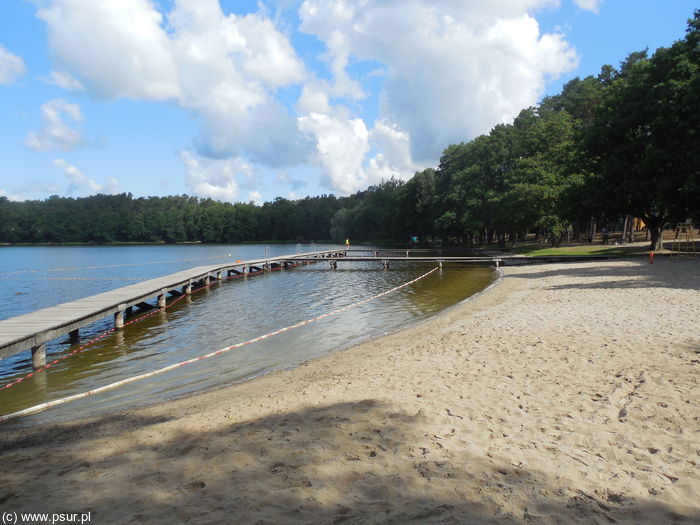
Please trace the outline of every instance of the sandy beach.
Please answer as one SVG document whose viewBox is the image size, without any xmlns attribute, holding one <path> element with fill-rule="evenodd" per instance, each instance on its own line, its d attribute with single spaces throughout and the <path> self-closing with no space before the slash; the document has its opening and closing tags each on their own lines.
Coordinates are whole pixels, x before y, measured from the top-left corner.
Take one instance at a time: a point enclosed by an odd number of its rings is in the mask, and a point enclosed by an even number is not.
<svg viewBox="0 0 700 525">
<path fill-rule="evenodd" d="M 503 279 L 488 291 L 418 326 L 309 362 L 293 370 L 278 372 L 235 386 L 163 404 L 79 421 L 21 429 L 0 428 L 0 511 L 4 512 L 90 513 L 90 523 L 427 523 L 700 523 L 700 259 L 658 257 L 652 266 L 644 259 L 505 267 Z"/>
</svg>

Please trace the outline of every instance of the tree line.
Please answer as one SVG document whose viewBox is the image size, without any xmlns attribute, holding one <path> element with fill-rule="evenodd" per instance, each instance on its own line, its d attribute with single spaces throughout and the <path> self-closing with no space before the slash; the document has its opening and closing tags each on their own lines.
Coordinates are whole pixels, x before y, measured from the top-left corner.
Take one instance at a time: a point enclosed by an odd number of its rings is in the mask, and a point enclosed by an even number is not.
<svg viewBox="0 0 700 525">
<path fill-rule="evenodd" d="M 135 198 L 130 194 L 123 193 L 118 195 L 97 195 L 81 198 L 69 198 L 53 196 L 43 201 L 12 202 L 0 196 L 0 242 L 13 243 L 46 243 L 179 242 L 234 243 L 258 241 L 283 241 L 330 240 L 329 225 L 334 214 L 341 206 L 339 199 L 332 195 L 306 198 L 294 201 L 278 198 L 261 206 L 250 203 L 229 203 L 183 195 L 177 196 Z"/>
<path fill-rule="evenodd" d="M 685 38 L 649 56 L 646 50 L 630 54 L 618 68 L 605 64 L 599 75 L 573 79 L 556 95 L 543 99 L 539 105 L 522 110 L 511 124 L 497 124 L 488 134 L 445 148 L 437 168 L 420 171 L 407 181 L 392 179 L 345 198 L 326 195 L 295 200 L 278 198 L 259 207 L 251 203 L 232 204 L 186 196 L 135 198 L 130 194 L 102 195 L 74 199 L 55 196 L 43 201 L 12 202 L 0 196 L 0 242 L 171 242 L 194 241 L 225 243 L 253 241 L 365 241 L 402 244 L 416 238 L 423 242 L 467 244 L 514 241 L 529 233 L 558 243 L 566 231 L 577 235 L 590 230 L 591 223 L 613 223 L 626 214 L 642 219 L 650 231 L 652 247 L 659 248 L 663 226 L 698 215 L 700 200 L 700 9 L 688 22 Z"/>
</svg>

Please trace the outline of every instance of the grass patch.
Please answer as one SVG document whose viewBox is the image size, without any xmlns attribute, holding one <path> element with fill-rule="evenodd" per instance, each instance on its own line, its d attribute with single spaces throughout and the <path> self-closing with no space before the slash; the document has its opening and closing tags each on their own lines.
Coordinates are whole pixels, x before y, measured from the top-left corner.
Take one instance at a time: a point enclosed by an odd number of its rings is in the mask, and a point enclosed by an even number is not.
<svg viewBox="0 0 700 525">
<path fill-rule="evenodd" d="M 533 244 L 529 245 L 518 246 L 512 249 L 512 254 L 517 254 L 535 256 L 580 256 L 591 255 L 620 256 L 644 254 L 648 252 L 648 246 L 632 245 L 623 246 L 607 245 L 586 245 L 574 246 L 552 247 L 546 244 Z"/>
</svg>

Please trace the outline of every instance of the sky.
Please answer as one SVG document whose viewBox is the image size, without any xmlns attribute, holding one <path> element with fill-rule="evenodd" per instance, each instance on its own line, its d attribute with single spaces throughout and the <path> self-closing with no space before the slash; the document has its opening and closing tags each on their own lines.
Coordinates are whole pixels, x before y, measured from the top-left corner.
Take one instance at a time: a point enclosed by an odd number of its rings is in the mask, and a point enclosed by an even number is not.
<svg viewBox="0 0 700 525">
<path fill-rule="evenodd" d="M 0 195 L 12 200 L 45 199 L 52 195 L 71 197 L 129 192 L 136 197 L 185 194 L 231 202 L 265 202 L 280 197 L 292 199 L 324 194 L 348 195 L 390 178 L 409 179 L 416 171 L 436 166 L 444 148 L 488 132 L 498 123 L 510 123 L 520 110 L 556 93 L 572 78 L 598 74 L 603 64 L 618 66 L 630 52 L 670 45 L 684 36 L 687 20 L 698 6 L 694 0 L 301 0 L 1 0 L 0 5 Z"/>
</svg>

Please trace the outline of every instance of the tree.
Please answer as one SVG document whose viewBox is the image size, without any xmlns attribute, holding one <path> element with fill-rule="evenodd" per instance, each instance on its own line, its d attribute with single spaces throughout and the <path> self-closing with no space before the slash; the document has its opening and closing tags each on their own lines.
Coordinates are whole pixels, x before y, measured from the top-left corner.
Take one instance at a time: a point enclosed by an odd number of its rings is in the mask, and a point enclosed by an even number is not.
<svg viewBox="0 0 700 525">
<path fill-rule="evenodd" d="M 651 235 L 651 250 L 659 250 L 662 246 L 661 230 L 668 221 L 681 220 L 699 208 L 698 175 L 698 150 L 700 146 L 700 100 L 698 94 L 700 90 L 700 9 L 689 22 L 686 38 L 668 48 L 659 48 L 649 60 L 645 52 L 633 53 L 623 65 L 607 90 L 597 111 L 587 138 L 587 146 L 596 174 L 597 193 L 610 212 L 627 213 L 643 218 Z"/>
</svg>

